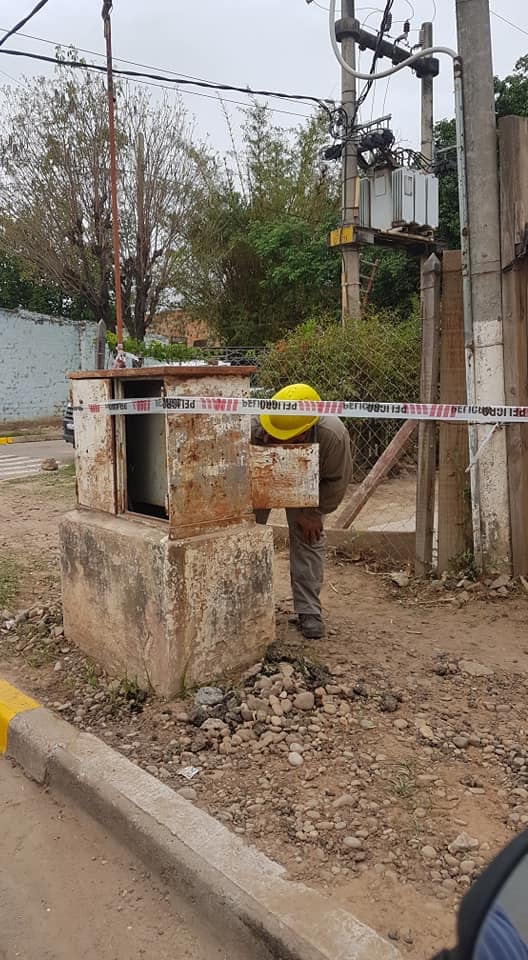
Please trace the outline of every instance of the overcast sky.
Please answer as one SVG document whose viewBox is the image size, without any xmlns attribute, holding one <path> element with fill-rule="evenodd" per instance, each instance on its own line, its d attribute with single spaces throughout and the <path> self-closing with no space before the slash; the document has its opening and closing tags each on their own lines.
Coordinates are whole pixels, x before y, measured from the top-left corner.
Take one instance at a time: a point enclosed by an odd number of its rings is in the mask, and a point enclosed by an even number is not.
<svg viewBox="0 0 528 960">
<path fill-rule="evenodd" d="M 326 97 L 339 97 L 339 69 L 329 44 L 327 0 L 315 0 L 309 5 L 302 0 L 158 0 L 114 0 L 113 21 L 114 57 L 138 61 L 163 72 L 169 70 L 218 82 Z M 51 0 L 23 31 L 56 43 L 69 44 L 100 53 L 104 52 L 100 0 Z M 383 112 L 393 114 L 393 128 L 404 144 L 419 147 L 419 81 L 406 69 L 390 81 L 378 81 L 362 112 L 364 121 Z M 528 6 L 525 0 L 493 0 L 496 12 L 517 25 L 517 29 L 492 14 L 495 73 L 503 76 L 511 71 L 517 59 L 528 52 Z M 456 47 L 454 0 L 411 0 L 395 0 L 393 34 L 407 16 L 416 32 L 423 20 L 434 20 L 435 42 Z M 230 143 L 220 105 L 214 100 L 184 92 L 183 100 L 196 119 L 197 132 L 216 150 L 225 151 Z M 441 57 L 441 74 L 435 85 L 435 119 L 453 115 L 451 61 Z M 8 83 L 25 75 L 51 72 L 46 67 L 0 54 L 0 82 Z M 9 29 L 32 4 L 32 0 L 0 0 L 0 28 Z M 380 0 L 357 0 L 357 16 L 375 30 L 381 14 L 368 4 L 380 4 Z M 21 36 L 12 38 L 6 46 L 53 55 L 53 46 Z M 271 106 L 306 115 L 311 111 L 297 104 L 285 105 L 273 99 Z M 301 122 L 299 117 L 277 112 L 276 121 L 289 125 Z M 238 106 L 227 104 L 236 126 L 238 122 Z M 226 95 L 226 99 L 245 100 L 238 95 Z M 368 69 L 367 53 L 363 55 L 362 66 Z"/>
</svg>

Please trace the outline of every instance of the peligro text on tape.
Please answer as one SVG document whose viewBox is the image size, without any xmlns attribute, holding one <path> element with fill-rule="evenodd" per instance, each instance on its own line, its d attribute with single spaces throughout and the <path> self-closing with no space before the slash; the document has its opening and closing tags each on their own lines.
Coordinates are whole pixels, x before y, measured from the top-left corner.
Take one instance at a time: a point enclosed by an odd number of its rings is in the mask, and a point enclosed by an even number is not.
<svg viewBox="0 0 528 960">
<path fill-rule="evenodd" d="M 255 416 L 263 413 L 292 416 L 336 416 L 344 418 L 369 419 L 392 419 L 490 424 L 499 423 L 528 423 L 528 407 L 496 405 L 491 404 L 482 406 L 454 404 L 359 402 L 351 401 L 288 401 L 258 398 L 209 397 L 194 396 L 175 396 L 171 397 L 136 399 L 127 399 L 77 405 L 73 408 L 75 413 L 112 415 L 149 414 L 214 414 Z"/>
</svg>

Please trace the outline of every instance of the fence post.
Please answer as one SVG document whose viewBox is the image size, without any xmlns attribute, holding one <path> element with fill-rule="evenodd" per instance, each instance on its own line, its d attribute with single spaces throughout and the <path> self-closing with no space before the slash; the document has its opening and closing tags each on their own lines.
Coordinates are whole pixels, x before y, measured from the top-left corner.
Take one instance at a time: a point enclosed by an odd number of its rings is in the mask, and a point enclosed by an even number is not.
<svg viewBox="0 0 528 960">
<path fill-rule="evenodd" d="M 511 115 L 499 121 L 501 200 L 501 238 L 505 395 L 507 405 L 528 406 L 528 119 Z M 508 480 L 509 484 L 512 544 L 513 575 L 527 575 L 528 569 L 528 424 L 511 424 L 507 428 Z"/>
<path fill-rule="evenodd" d="M 95 353 L 95 369 L 105 369 L 106 349 L 106 334 L 107 330 L 106 325 L 102 318 L 97 325 L 97 331 Z"/>
<path fill-rule="evenodd" d="M 441 423 L 439 427 L 438 514 L 438 573 L 446 572 L 452 563 L 472 548 L 471 506 L 470 501 L 470 478 L 466 471 L 469 463 L 468 428 L 465 423 Z M 466 404 L 465 350 L 461 251 L 444 252 L 442 266 L 440 381 L 440 402 Z"/>
<path fill-rule="evenodd" d="M 432 570 L 435 502 L 437 435 L 437 426 L 435 421 L 429 423 L 420 421 L 418 439 L 418 460 L 416 502 L 416 537 L 415 574 L 421 577 L 428 575 Z M 434 403 L 438 396 L 440 333 L 440 295 L 441 273 L 440 262 L 436 254 L 432 254 L 425 263 L 423 269 L 423 331 L 420 400 L 425 403 Z"/>
</svg>

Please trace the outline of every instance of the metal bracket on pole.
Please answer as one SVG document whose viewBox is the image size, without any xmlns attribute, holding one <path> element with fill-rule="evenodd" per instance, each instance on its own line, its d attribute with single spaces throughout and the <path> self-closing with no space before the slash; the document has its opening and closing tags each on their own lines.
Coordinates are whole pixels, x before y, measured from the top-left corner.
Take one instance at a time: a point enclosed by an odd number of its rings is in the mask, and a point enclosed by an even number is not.
<svg viewBox="0 0 528 960">
<path fill-rule="evenodd" d="M 378 51 L 378 55 L 388 59 L 395 65 L 403 62 L 408 59 L 410 55 L 409 50 L 398 46 L 393 42 L 385 40 L 379 41 L 379 36 L 363 29 L 359 20 L 345 17 L 336 22 L 336 37 L 339 42 L 348 37 L 353 38 L 361 50 L 369 49 Z M 434 77 L 438 76 L 440 71 L 439 59 L 432 57 L 415 60 L 411 67 L 420 79 L 426 76 Z"/>
</svg>

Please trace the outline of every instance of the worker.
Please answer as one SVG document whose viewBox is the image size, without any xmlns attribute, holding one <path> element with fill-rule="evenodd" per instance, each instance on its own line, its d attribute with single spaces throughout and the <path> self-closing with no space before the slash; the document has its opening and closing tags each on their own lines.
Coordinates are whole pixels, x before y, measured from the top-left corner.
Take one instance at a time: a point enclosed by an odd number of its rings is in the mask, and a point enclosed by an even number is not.
<svg viewBox="0 0 528 960">
<path fill-rule="evenodd" d="M 352 461 L 349 432 L 338 417 L 296 416 L 272 414 L 262 415 L 252 423 L 252 442 L 259 445 L 270 444 L 317 443 L 319 447 L 319 502 L 317 508 L 291 508 L 286 511 L 289 530 L 290 552 L 290 573 L 294 607 L 301 633 L 308 639 L 318 639 L 326 636 L 321 610 L 320 594 L 323 582 L 325 545 L 323 527 L 323 518 L 337 509 L 342 501 L 352 477 Z M 318 393 L 307 384 L 293 384 L 280 390 L 272 399 L 287 401 L 320 400 Z M 257 523 L 266 523 L 270 510 L 256 510 Z"/>
</svg>

